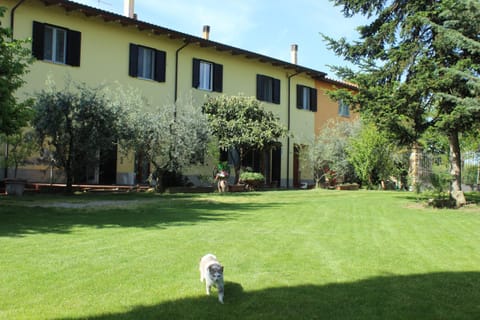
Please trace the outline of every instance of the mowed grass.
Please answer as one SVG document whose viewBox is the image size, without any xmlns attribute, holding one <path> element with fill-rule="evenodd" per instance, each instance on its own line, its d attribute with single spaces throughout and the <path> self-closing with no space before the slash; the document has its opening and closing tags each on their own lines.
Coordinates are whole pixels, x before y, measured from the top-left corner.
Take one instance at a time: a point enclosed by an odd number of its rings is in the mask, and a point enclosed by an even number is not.
<svg viewBox="0 0 480 320">
<path fill-rule="evenodd" d="M 61 196 L 26 196 L 16 199 L 0 197 L 0 319 L 323 319 L 480 319 L 480 208 L 474 205 L 462 210 L 427 209 L 418 203 L 411 193 L 393 192 L 308 190 L 260 192 L 236 194 L 149 195 L 145 194 Z M 198 261 L 205 253 L 214 253 L 225 266 L 225 305 L 218 303 L 216 291 L 206 297 L 204 285 L 199 281 Z"/>
</svg>

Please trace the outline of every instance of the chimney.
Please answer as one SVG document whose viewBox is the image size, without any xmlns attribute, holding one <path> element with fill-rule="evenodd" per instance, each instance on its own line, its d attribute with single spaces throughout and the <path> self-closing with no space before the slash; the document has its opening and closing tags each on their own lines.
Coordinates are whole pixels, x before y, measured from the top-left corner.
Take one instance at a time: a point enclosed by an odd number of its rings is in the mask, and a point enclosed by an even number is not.
<svg viewBox="0 0 480 320">
<path fill-rule="evenodd" d="M 291 63 L 293 64 L 297 64 L 297 59 L 298 45 L 296 44 L 292 44 L 291 47 Z"/>
<path fill-rule="evenodd" d="M 204 25 L 203 28 L 203 38 L 207 40 L 209 40 L 210 28 L 210 26 L 208 25 Z"/>
<path fill-rule="evenodd" d="M 134 14 L 134 0 L 124 0 L 124 16 L 131 18 L 136 18 L 136 14 Z"/>
</svg>

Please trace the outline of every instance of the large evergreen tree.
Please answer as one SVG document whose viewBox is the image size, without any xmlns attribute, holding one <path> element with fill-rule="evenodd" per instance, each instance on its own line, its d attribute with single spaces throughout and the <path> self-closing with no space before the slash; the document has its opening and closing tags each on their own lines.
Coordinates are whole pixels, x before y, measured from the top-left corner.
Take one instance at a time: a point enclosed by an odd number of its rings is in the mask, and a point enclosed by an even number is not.
<svg viewBox="0 0 480 320">
<path fill-rule="evenodd" d="M 359 84 L 359 95 L 350 96 L 342 90 L 336 94 L 337 98 L 349 99 L 353 103 L 359 105 L 363 114 L 375 118 L 378 125 L 394 134 L 399 141 L 406 144 L 414 144 L 428 128 L 433 127 L 448 138 L 451 158 L 451 173 L 452 177 L 451 194 L 457 201 L 457 206 L 465 203 L 461 187 L 461 160 L 459 136 L 464 132 L 477 128 L 480 118 L 480 2 L 474 0 L 332 0 L 336 6 L 340 6 L 345 16 L 349 17 L 359 14 L 369 17 L 369 24 L 358 27 L 360 39 L 350 44 L 345 38 L 337 40 L 324 36 L 330 48 L 336 53 L 358 67 L 358 72 L 347 68 L 334 68 L 338 75 Z"/>
</svg>

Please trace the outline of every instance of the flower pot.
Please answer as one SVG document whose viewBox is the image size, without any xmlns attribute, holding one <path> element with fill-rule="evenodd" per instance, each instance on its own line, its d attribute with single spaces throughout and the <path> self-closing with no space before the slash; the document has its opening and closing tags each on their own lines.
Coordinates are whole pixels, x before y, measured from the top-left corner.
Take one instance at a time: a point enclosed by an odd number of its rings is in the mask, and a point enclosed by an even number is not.
<svg viewBox="0 0 480 320">
<path fill-rule="evenodd" d="M 246 180 L 240 180 L 240 183 L 246 184 L 245 185 L 246 190 L 248 190 L 252 191 L 256 189 L 257 189 L 264 184 L 264 181 L 262 180 L 253 180 L 250 179 Z"/>
<path fill-rule="evenodd" d="M 351 183 L 353 184 L 345 184 L 335 186 L 336 190 L 357 190 L 359 189 L 359 185 L 355 183 Z"/>
<path fill-rule="evenodd" d="M 8 179 L 4 179 L 5 187 L 6 194 L 9 195 L 19 196 L 23 195 L 27 181 L 28 180 L 20 179 L 10 179 L 6 178 Z"/>
</svg>

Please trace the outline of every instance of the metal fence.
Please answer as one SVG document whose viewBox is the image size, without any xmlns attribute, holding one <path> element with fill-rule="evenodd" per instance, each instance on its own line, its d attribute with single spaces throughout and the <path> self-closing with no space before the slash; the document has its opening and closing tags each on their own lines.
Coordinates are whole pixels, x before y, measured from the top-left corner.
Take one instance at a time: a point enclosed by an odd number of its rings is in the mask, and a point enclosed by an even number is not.
<svg viewBox="0 0 480 320">
<path fill-rule="evenodd" d="M 431 185 L 431 177 L 433 173 L 439 175 L 444 175 L 448 176 L 450 172 L 450 165 L 448 155 L 444 154 L 433 154 L 425 152 L 420 152 L 418 156 L 419 157 L 418 162 L 419 166 L 417 169 L 417 179 L 425 186 Z M 462 189 L 465 191 L 480 191 L 480 152 L 466 152 L 462 154 Z"/>
</svg>

